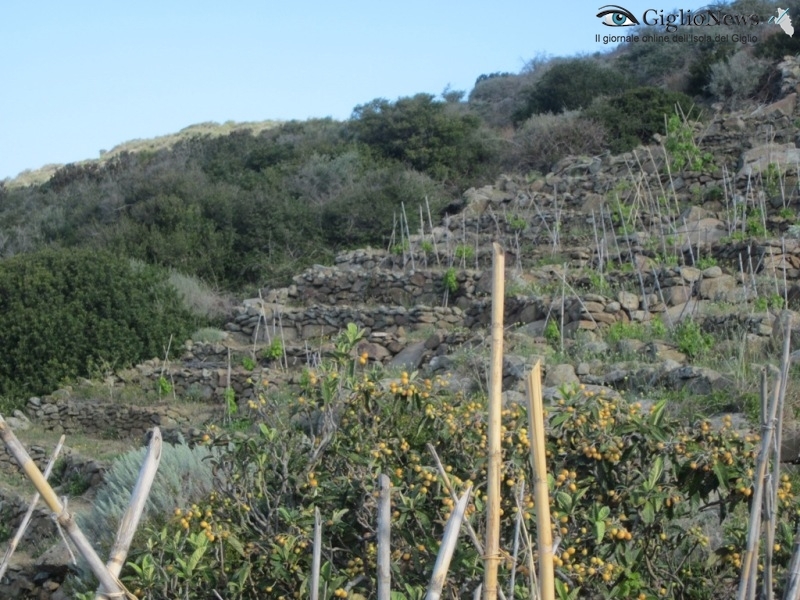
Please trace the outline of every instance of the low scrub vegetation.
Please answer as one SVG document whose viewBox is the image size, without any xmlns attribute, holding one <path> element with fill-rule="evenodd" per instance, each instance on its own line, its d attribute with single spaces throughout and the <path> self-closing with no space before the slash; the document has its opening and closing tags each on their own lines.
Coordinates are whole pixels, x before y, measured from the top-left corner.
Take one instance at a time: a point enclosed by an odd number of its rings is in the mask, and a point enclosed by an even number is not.
<svg viewBox="0 0 800 600">
<path fill-rule="evenodd" d="M 485 399 L 450 393 L 445 380 L 425 380 L 410 372 L 393 378 L 350 353 L 360 336 L 353 326 L 338 338 L 335 358 L 304 374 L 302 391 L 291 400 L 279 399 L 258 381 L 248 415 L 254 429 L 244 438 L 213 430 L 208 443 L 227 447 L 230 452 L 212 460 L 217 477 L 214 490 L 194 505 L 175 505 L 135 553 L 124 581 L 142 598 L 205 598 L 212 589 L 224 596 L 289 598 L 308 595 L 314 509 L 323 514 L 323 598 L 374 594 L 377 549 L 375 536 L 377 475 L 386 473 L 392 481 L 392 576 L 397 598 L 422 599 L 444 524 L 454 505 L 451 493 L 476 485 L 468 518 L 482 537 L 487 429 Z M 668 419 L 664 400 L 644 407 L 574 387 L 562 389 L 562 399 L 548 409 L 547 455 L 553 531 L 560 540 L 555 559 L 559 597 L 728 598 L 735 592 L 743 551 L 758 435 L 733 429 L 728 419 L 716 427 L 703 420 L 683 425 Z M 518 518 L 533 528 L 535 508 L 530 482 L 528 421 L 524 407 L 512 403 L 503 410 L 504 440 L 502 548 L 511 549 Z M 482 581 L 482 557 L 465 536 L 456 551 L 445 593 L 463 598 Z M 793 482 L 784 476 L 778 496 L 779 524 L 775 558 L 780 572 L 787 565 L 797 514 Z M 509 555 L 500 568 L 502 580 L 507 585 L 511 567 L 517 570 L 515 594 L 527 598 L 532 585 L 526 553 L 535 552 L 524 543 L 516 566 Z M 436 449 L 444 468 L 438 470 L 428 444 Z"/>
</svg>

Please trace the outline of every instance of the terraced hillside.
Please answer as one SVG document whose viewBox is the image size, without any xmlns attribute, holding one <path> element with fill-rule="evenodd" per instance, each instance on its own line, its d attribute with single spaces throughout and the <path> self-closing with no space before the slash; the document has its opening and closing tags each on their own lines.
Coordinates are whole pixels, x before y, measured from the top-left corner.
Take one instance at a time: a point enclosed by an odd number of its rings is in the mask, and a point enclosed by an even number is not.
<svg viewBox="0 0 800 600">
<path fill-rule="evenodd" d="M 782 100 L 753 112 L 718 113 L 705 128 L 683 124 L 694 143 L 676 150 L 666 138 L 622 155 L 564 158 L 545 176 L 508 175 L 485 187 L 468 190 L 440 223 L 429 217 L 420 232 L 397 233 L 390 249 L 367 248 L 338 255 L 334 266 L 315 266 L 296 275 L 289 288 L 261 290 L 259 297 L 241 300 L 221 331 L 204 333 L 187 342 L 180 361 L 155 359 L 96 381 L 85 380 L 47 396 L 28 399 L 26 410 L 9 419 L 38 462 L 43 464 L 58 433 L 65 432 L 70 449 L 58 472 L 60 490 L 76 498 L 72 506 L 88 511 L 113 457 L 142 443 L 148 429 L 158 424 L 168 440 L 201 446 L 220 431 L 236 440 L 259 428 L 253 410 L 263 393 L 280 400 L 304 393 L 310 372 L 338 354 L 337 335 L 353 322 L 363 333 L 351 353 L 381 371 L 386 388 L 415 374 L 432 380 L 440 375 L 451 392 L 479 398 L 487 382 L 491 242 L 498 242 L 506 251 L 504 397 L 508 407 L 524 403 L 524 378 L 535 361 L 543 361 L 546 399 L 555 403 L 572 383 L 596 394 L 649 406 L 667 397 L 667 411 L 679 420 L 728 419 L 742 429 L 757 416 L 760 366 L 775 361 L 787 319 L 793 323 L 793 350 L 800 349 L 800 253 L 798 116 L 797 95 L 787 84 Z M 0 585 L 3 597 L 66 598 L 64 558 L 50 520 L 39 512 L 24 556 Z M 4 475 L 3 534 L 12 532 L 24 510 L 24 483 L 7 456 L 0 455 Z M 800 459 L 799 395 L 790 384 L 782 457 L 787 463 Z M 701 155 L 702 170 L 679 168 Z"/>
</svg>

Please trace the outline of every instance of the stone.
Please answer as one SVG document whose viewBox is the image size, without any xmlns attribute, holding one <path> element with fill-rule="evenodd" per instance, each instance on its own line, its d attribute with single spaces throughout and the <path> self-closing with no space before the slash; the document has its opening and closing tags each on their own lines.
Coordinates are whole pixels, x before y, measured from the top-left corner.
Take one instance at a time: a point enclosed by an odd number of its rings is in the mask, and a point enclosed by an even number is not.
<svg viewBox="0 0 800 600">
<path fill-rule="evenodd" d="M 721 268 L 718 266 L 711 266 L 702 271 L 703 278 L 716 278 L 721 277 L 723 273 Z"/>
<path fill-rule="evenodd" d="M 724 296 L 729 292 L 735 289 L 737 285 L 734 277 L 730 275 L 722 275 L 715 278 L 704 278 L 699 285 L 699 293 L 701 298 L 711 300 L 725 300 Z"/>
<path fill-rule="evenodd" d="M 680 270 L 681 277 L 687 282 L 692 283 L 699 280 L 703 276 L 703 272 L 698 268 L 687 266 L 683 266 Z"/>
<path fill-rule="evenodd" d="M 544 384 L 546 386 L 553 386 L 557 387 L 566 384 L 578 384 L 580 381 L 575 371 L 574 367 L 570 364 L 558 364 L 547 369 L 547 373 L 545 377 Z"/>
<path fill-rule="evenodd" d="M 673 286 L 663 290 L 666 304 L 671 307 L 681 305 L 689 301 L 692 296 L 692 286 Z"/>
<path fill-rule="evenodd" d="M 735 387 L 734 381 L 710 368 L 687 365 L 670 371 L 664 378 L 664 382 L 670 389 L 683 391 L 695 395 L 707 395 L 719 391 L 732 391 Z"/>
<path fill-rule="evenodd" d="M 361 342 L 357 348 L 357 353 L 360 355 L 366 352 L 370 360 L 378 362 L 382 362 L 391 356 L 391 353 L 383 346 L 377 343 L 371 342 Z"/>
<path fill-rule="evenodd" d="M 618 294 L 617 299 L 623 309 L 630 311 L 639 309 L 639 299 L 637 295 L 633 293 L 625 291 L 620 291 Z"/>
<path fill-rule="evenodd" d="M 800 162 L 800 149 L 796 147 L 794 143 L 781 144 L 777 143 L 767 143 L 747 150 L 743 153 L 740 159 L 741 168 L 737 174 L 737 178 L 743 178 L 756 176 L 765 172 L 771 164 L 775 164 L 782 172 L 793 167 Z"/>
<path fill-rule="evenodd" d="M 410 344 L 389 361 L 386 368 L 398 368 L 410 371 L 418 369 L 422 362 L 426 350 L 424 340 Z"/>
<path fill-rule="evenodd" d="M 721 220 L 714 218 L 704 218 L 697 221 L 688 222 L 677 227 L 676 231 L 677 237 L 683 251 L 689 251 L 689 245 L 695 248 L 701 243 L 708 245 L 719 241 L 728 235 L 728 230 L 726 224 Z"/>
</svg>

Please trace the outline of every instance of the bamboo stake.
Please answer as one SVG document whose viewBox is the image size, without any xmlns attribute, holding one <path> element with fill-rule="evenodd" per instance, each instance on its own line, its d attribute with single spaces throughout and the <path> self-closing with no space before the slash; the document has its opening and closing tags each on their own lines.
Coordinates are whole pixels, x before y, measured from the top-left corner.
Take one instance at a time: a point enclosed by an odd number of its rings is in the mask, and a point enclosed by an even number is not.
<svg viewBox="0 0 800 600">
<path fill-rule="evenodd" d="M 33 496 L 28 509 L 24 517 L 19 526 L 14 538 L 10 541 L 9 546 L 0 565 L 0 580 L 2 580 L 9 565 L 10 559 L 23 536 L 31 519 L 41 494 L 37 492 Z M 62 435 L 58 442 L 48 463 L 44 473 L 44 478 L 48 480 L 58 456 L 62 449 L 65 439 L 65 435 Z"/>
<path fill-rule="evenodd" d="M 57 522 L 62 526 L 73 543 L 84 557 L 93 573 L 107 590 L 111 590 L 115 594 L 128 594 L 120 582 L 111 575 L 74 520 L 73 516 L 65 509 L 55 492 L 48 483 L 23 446 L 16 437 L 4 419 L 0 415 L 0 436 L 6 445 L 9 453 L 13 455 L 22 469 L 40 494 L 42 498 L 56 517 Z"/>
<path fill-rule="evenodd" d="M 131 501 L 120 523 L 115 541 L 105 566 L 113 577 L 118 577 L 125 562 L 126 557 L 146 504 L 160 461 L 162 449 L 162 438 L 159 427 L 154 427 L 149 445 L 142 464 L 138 478 L 131 495 Z M 100 585 L 96 593 L 95 600 L 99 600 L 110 591 Z"/>
<path fill-rule="evenodd" d="M 793 552 L 791 561 L 787 571 L 787 579 L 785 591 L 783 596 L 783 600 L 800 600 L 800 526 L 795 533 Z"/>
<path fill-rule="evenodd" d="M 472 486 L 469 485 L 456 505 L 446 525 L 441 544 L 426 597 L 426 600 L 440 600 L 450 562 L 457 542 L 461 524 L 471 495 Z"/>
<path fill-rule="evenodd" d="M 542 600 L 554 600 L 553 546 L 547 478 L 544 419 L 544 409 L 542 399 L 541 376 L 541 362 L 537 361 L 530 373 L 526 382 L 528 401 L 529 431 L 531 451 L 534 469 L 534 482 L 539 558 L 539 595 Z"/>
<path fill-rule="evenodd" d="M 503 340 L 504 292 L 504 253 L 499 244 L 493 242 L 492 324 L 491 329 L 492 341 L 488 420 L 487 514 L 485 553 L 484 600 L 496 600 L 498 593 L 498 568 L 501 557 L 499 549 L 500 525 L 500 482 L 502 466 L 501 429 L 501 411 Z"/>
<path fill-rule="evenodd" d="M 761 515 L 764 492 L 766 471 L 770 459 L 771 445 L 773 441 L 774 423 L 776 415 L 781 384 L 781 376 L 778 372 L 769 408 L 769 414 L 764 417 L 762 425 L 763 431 L 761 452 L 760 450 L 754 483 L 754 492 L 751 506 L 750 523 L 747 539 L 747 546 L 743 558 L 741 576 L 737 600 L 742 600 L 755 595 L 757 558 L 759 541 L 759 533 L 761 526 Z M 766 394 L 764 389 L 767 377 L 766 371 L 762 371 L 762 395 Z"/>
<path fill-rule="evenodd" d="M 315 507 L 314 533 L 311 580 L 310 600 L 318 600 L 319 596 L 320 573 L 321 567 L 321 515 L 318 507 Z"/>
<path fill-rule="evenodd" d="M 390 600 L 391 592 L 391 557 L 390 553 L 391 537 L 391 485 L 388 475 L 381 474 L 379 478 L 380 491 L 378 515 L 377 538 L 378 551 L 377 560 L 377 600 Z"/>
</svg>

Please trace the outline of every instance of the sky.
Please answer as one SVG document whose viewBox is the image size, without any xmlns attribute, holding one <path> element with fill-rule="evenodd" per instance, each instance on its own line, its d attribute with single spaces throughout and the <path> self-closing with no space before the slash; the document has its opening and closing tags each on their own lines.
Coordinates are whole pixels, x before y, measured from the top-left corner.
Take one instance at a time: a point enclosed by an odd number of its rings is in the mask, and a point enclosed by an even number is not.
<svg viewBox="0 0 800 600">
<path fill-rule="evenodd" d="M 536 56 L 569 56 L 610 50 L 594 37 L 608 32 L 596 15 L 603 2 L 542 3 L 535 0 L 367 2 L 363 0 L 222 1 L 180 0 L 123 2 L 2 0 L 0 14 L 0 181 L 27 169 L 91 159 L 125 141 L 168 134 L 200 122 L 286 120 L 319 117 L 348 118 L 356 106 L 378 98 L 394 99 L 422 92 L 438 95 L 447 87 L 468 92 L 479 75 L 499 71 L 517 73 Z M 626 1 L 625 6 L 637 15 L 654 2 Z M 703 5 L 698 2 L 682 2 L 688 10 Z"/>
</svg>

